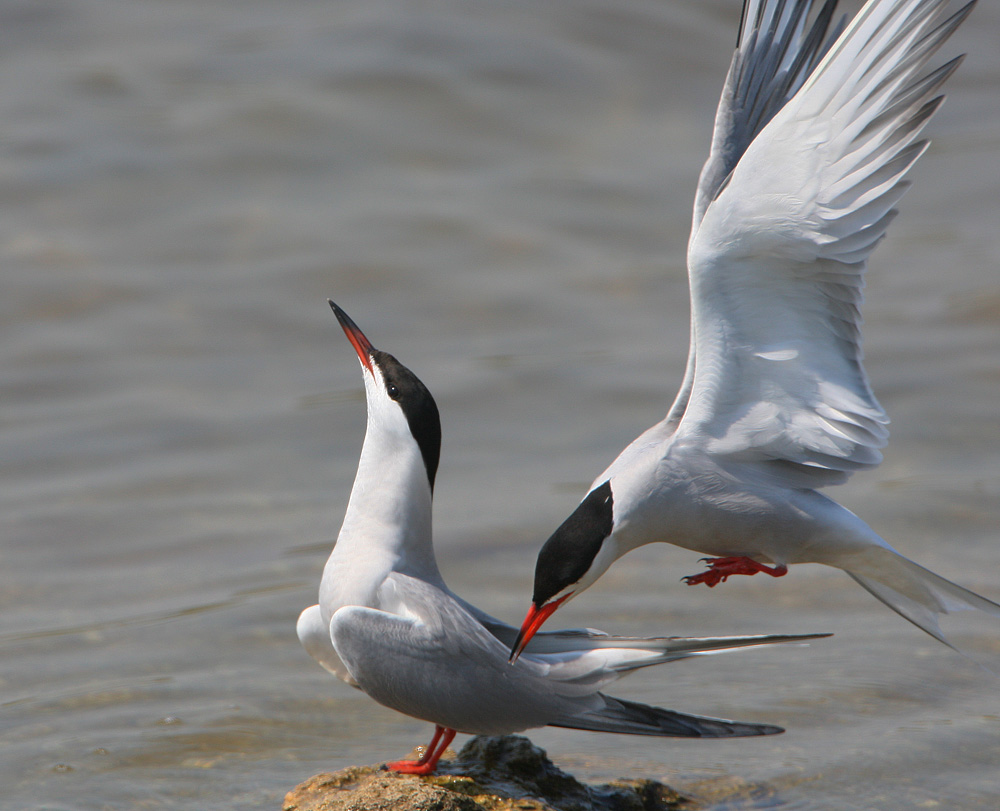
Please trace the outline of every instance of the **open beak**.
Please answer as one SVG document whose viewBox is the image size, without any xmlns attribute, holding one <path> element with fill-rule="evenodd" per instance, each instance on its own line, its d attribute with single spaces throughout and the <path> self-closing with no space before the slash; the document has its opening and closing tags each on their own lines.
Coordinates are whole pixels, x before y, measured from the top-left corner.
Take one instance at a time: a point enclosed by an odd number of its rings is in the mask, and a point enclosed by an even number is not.
<svg viewBox="0 0 1000 811">
<path fill-rule="evenodd" d="M 328 299 L 330 305 L 349 340 L 357 353 L 362 364 L 369 372 L 373 372 L 371 357 L 373 347 L 371 343 L 347 314 L 332 301 Z"/>
<path fill-rule="evenodd" d="M 528 612 L 512 647 L 509 659 L 510 664 L 514 663 L 535 634 L 543 624 L 560 605 L 573 594 L 571 592 L 557 600 L 551 601 L 540 607 L 533 603 Z"/>
</svg>

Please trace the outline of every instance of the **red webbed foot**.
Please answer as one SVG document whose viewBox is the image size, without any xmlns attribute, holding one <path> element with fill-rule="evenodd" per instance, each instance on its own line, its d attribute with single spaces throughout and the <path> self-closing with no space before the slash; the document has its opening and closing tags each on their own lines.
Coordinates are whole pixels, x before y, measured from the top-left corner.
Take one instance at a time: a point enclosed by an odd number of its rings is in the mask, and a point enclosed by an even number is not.
<svg viewBox="0 0 1000 811">
<path fill-rule="evenodd" d="M 434 735 L 423 756 L 418 760 L 403 760 L 390 762 L 385 764 L 386 769 L 405 774 L 427 775 L 434 772 L 440 758 L 457 733 L 452 729 L 436 726 Z"/>
<path fill-rule="evenodd" d="M 732 557 L 706 558 L 701 559 L 707 563 L 709 568 L 704 572 L 694 575 L 683 577 L 682 580 L 688 585 L 704 584 L 711 588 L 726 580 L 733 575 L 753 575 L 759 572 L 763 572 L 773 577 L 779 577 L 787 574 L 787 567 L 782 564 L 772 567 L 762 564 L 747 557 L 739 556 Z"/>
<path fill-rule="evenodd" d="M 405 774 L 427 775 L 432 773 L 436 768 L 436 762 L 432 763 L 429 761 L 423 762 L 419 760 L 402 760 L 385 763 L 385 769 Z"/>
</svg>

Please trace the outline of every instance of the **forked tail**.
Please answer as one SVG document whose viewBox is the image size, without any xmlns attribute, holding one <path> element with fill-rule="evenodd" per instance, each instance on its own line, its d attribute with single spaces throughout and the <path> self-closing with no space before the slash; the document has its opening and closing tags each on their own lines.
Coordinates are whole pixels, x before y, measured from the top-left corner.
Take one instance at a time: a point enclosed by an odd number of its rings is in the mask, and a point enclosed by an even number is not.
<svg viewBox="0 0 1000 811">
<path fill-rule="evenodd" d="M 978 610 L 1000 618 L 1000 605 L 944 578 L 887 548 L 881 548 L 865 554 L 873 564 L 863 567 L 868 572 L 864 575 L 845 567 L 845 571 L 860 585 L 882 602 L 915 625 L 947 646 L 959 650 L 944 634 L 940 627 L 939 616 L 967 610 Z"/>
</svg>

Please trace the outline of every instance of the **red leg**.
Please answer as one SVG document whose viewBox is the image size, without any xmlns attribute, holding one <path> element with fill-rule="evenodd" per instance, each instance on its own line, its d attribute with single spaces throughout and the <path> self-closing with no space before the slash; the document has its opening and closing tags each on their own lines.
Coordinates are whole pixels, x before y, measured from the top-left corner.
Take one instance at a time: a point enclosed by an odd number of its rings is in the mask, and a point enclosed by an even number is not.
<svg viewBox="0 0 1000 811">
<path fill-rule="evenodd" d="M 706 558 L 702 559 L 708 564 L 708 570 L 699 574 L 688 576 L 681 578 L 689 585 L 705 584 L 709 587 L 713 587 L 719 583 L 724 582 L 732 575 L 753 575 L 759 572 L 763 572 L 774 577 L 784 576 L 787 572 L 787 567 L 782 564 L 770 567 L 746 557 L 736 557 Z"/>
<path fill-rule="evenodd" d="M 457 734 L 455 730 L 450 729 L 437 725 L 434 735 L 423 756 L 418 760 L 405 760 L 386 763 L 386 769 L 402 773 L 422 775 L 432 774 L 436 767 L 439 759 Z"/>
</svg>

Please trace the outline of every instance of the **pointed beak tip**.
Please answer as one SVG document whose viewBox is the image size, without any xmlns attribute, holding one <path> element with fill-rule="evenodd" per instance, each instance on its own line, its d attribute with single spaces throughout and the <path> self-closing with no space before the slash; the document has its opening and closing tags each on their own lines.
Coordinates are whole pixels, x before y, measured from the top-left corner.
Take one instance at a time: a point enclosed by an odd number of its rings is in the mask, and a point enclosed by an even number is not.
<svg viewBox="0 0 1000 811">
<path fill-rule="evenodd" d="M 338 320 L 342 320 L 342 319 L 345 314 L 344 312 L 332 299 L 328 298 L 327 300 L 328 304 L 333 312 L 337 316 Z"/>
<path fill-rule="evenodd" d="M 336 316 L 343 330 L 354 348 L 363 367 L 370 372 L 372 371 L 372 357 L 373 347 L 371 343 L 354 322 L 332 299 L 328 299 L 328 303 Z"/>
<path fill-rule="evenodd" d="M 511 665 L 517 660 L 525 648 L 545 621 L 554 611 L 563 600 L 558 600 L 538 606 L 536 602 L 532 602 L 512 647 L 508 661 Z"/>
<path fill-rule="evenodd" d="M 532 603 L 519 630 L 511 649 L 507 664 L 513 665 L 517 660 L 535 632 L 536 628 L 535 624 L 540 610 Z"/>
<path fill-rule="evenodd" d="M 511 665 L 515 664 L 519 657 L 523 649 L 525 643 L 522 640 L 524 635 L 519 634 L 515 641 L 515 642 L 511 649 L 508 660 L 508 664 Z"/>
</svg>

